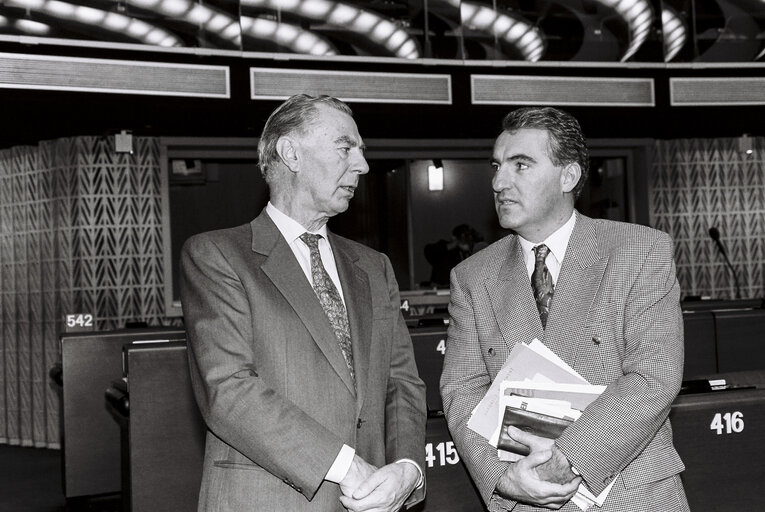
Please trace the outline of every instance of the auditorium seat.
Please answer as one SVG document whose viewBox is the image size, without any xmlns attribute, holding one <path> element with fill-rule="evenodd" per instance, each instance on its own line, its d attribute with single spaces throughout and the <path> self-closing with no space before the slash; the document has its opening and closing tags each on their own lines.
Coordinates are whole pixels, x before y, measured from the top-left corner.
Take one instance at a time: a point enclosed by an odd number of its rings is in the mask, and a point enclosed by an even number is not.
<svg viewBox="0 0 765 512">
<path fill-rule="evenodd" d="M 414 510 L 428 512 L 475 512 L 485 510 L 481 498 L 455 448 L 447 426 L 446 420 L 443 416 L 433 415 L 427 419 L 426 446 L 426 467 L 427 489 L 425 502 L 417 506 Z"/>
<path fill-rule="evenodd" d="M 113 380 L 122 377 L 122 346 L 135 340 L 184 339 L 184 331 L 176 328 L 149 328 L 63 334 L 60 338 L 61 364 L 60 380 L 61 384 L 62 440 L 62 480 L 65 498 L 71 498 L 120 492 L 120 431 L 107 409 L 104 398 L 104 392 Z"/>
<path fill-rule="evenodd" d="M 717 357 L 715 323 L 714 313 L 707 311 L 689 311 L 683 313 L 684 329 L 685 362 L 683 376 L 683 380 L 688 380 L 696 378 L 701 375 L 717 372 Z"/>
<path fill-rule="evenodd" d="M 765 309 L 751 309 L 738 311 L 734 310 L 724 311 L 715 311 L 715 327 L 717 343 L 717 350 L 718 372 L 726 372 L 765 369 L 765 326 Z"/>
<path fill-rule="evenodd" d="M 118 397 L 121 392 L 126 394 L 127 410 L 119 411 L 119 399 L 114 408 L 123 416 L 120 420 L 122 443 L 122 486 L 125 509 L 134 512 L 153 512 L 159 510 L 178 512 L 196 512 L 201 479 L 206 429 L 193 396 L 188 368 L 186 342 L 181 341 L 125 345 L 124 352 L 126 386 L 116 382 L 109 391 L 110 398 Z"/>
<path fill-rule="evenodd" d="M 443 411 L 443 406 L 439 388 L 440 377 L 442 370 L 445 351 L 445 345 L 447 326 L 441 321 L 433 325 L 429 325 L 418 327 L 410 327 L 409 331 L 411 336 L 416 364 L 420 378 L 425 382 L 427 408 L 429 413 L 437 413 Z"/>
<path fill-rule="evenodd" d="M 674 433 L 674 443 L 687 469 L 681 474 L 691 510 L 700 510 L 722 512 L 738 512 L 758 509 L 765 498 L 765 488 L 762 484 L 762 476 L 765 472 L 765 445 L 762 441 L 762 434 L 765 430 L 765 389 L 729 390 L 679 396 L 673 405 L 670 415 Z"/>
</svg>

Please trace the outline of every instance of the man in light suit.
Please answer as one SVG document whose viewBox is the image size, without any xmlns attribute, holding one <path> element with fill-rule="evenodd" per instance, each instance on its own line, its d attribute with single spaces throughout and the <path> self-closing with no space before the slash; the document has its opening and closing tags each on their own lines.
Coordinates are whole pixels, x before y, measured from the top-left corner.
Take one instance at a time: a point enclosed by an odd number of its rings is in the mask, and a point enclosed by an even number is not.
<svg viewBox="0 0 765 512">
<path fill-rule="evenodd" d="M 642 226 L 588 218 L 573 209 L 588 174 L 588 155 L 579 123 L 570 115 L 553 108 L 522 108 L 507 115 L 493 151 L 495 205 L 501 225 L 515 232 L 459 264 L 451 274 L 450 322 L 441 386 L 446 417 L 456 446 L 490 511 L 525 511 L 547 509 L 580 510 L 570 499 L 582 481 L 596 496 L 614 482 L 601 511 L 687 511 L 688 506 L 679 476 L 684 467 L 674 448 L 668 414 L 681 385 L 683 362 L 683 327 L 671 241 L 667 234 Z M 466 426 L 472 410 L 485 394 L 515 344 L 531 342 L 536 337 L 589 381 L 607 388 L 559 438 L 550 440 L 509 427 L 511 437 L 531 448 L 531 453 L 513 464 L 498 460 L 496 448 Z"/>
<path fill-rule="evenodd" d="M 363 155 L 364 146 L 348 106 L 332 97 L 297 95 L 280 105 L 267 121 L 258 147 L 261 170 L 270 190 L 270 203 L 250 224 L 194 236 L 183 247 L 181 259 L 182 280 L 181 297 L 190 349 L 190 369 L 196 398 L 208 428 L 199 511 L 266 512 L 396 510 L 424 499 L 425 388 L 417 373 L 410 338 L 399 309 L 399 291 L 388 257 L 328 231 L 325 223 L 331 217 L 346 210 L 360 179 L 369 169 Z"/>
</svg>

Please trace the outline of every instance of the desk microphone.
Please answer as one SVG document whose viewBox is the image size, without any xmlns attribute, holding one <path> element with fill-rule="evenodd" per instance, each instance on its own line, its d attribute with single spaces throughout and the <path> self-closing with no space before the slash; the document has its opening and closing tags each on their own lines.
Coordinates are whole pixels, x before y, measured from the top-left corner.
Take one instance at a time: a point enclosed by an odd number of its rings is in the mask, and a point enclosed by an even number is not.
<svg viewBox="0 0 765 512">
<path fill-rule="evenodd" d="M 736 298 L 739 299 L 741 298 L 740 287 L 737 277 L 735 269 L 731 263 L 728 257 L 724 247 L 720 240 L 720 232 L 716 227 L 712 227 L 708 229 L 709 235 L 715 243 L 719 251 L 723 256 L 725 261 L 733 276 L 736 289 Z"/>
</svg>

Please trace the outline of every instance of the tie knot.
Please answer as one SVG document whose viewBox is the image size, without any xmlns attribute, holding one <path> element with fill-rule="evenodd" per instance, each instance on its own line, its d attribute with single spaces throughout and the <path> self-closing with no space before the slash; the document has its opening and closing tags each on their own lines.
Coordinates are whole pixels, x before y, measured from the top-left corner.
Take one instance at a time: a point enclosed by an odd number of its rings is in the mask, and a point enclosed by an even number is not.
<svg viewBox="0 0 765 512">
<path fill-rule="evenodd" d="M 535 254 L 537 261 L 544 261 L 551 250 L 544 244 L 539 245 L 534 247 L 533 250 Z"/>
<path fill-rule="evenodd" d="M 319 234 L 314 234 L 306 232 L 301 235 L 300 238 L 311 250 L 318 249 L 318 243 L 319 239 L 324 238 Z"/>
</svg>

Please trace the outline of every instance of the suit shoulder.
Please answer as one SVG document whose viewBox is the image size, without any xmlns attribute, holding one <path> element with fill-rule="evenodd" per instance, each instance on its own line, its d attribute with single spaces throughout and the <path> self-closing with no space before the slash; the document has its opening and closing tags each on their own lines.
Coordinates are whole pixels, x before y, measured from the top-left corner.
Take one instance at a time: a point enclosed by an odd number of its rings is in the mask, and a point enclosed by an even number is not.
<svg viewBox="0 0 765 512">
<path fill-rule="evenodd" d="M 657 244 L 673 245 L 671 238 L 667 233 L 644 225 L 600 219 L 594 219 L 599 240 L 606 252 L 618 252 L 623 250 L 632 251 L 642 249 L 648 250 Z"/>
<path fill-rule="evenodd" d="M 454 269 L 459 273 L 464 273 L 472 275 L 481 274 L 487 274 L 496 275 L 498 269 L 506 260 L 511 247 L 517 237 L 511 234 L 506 236 L 484 248 L 469 257 L 458 264 Z"/>
<path fill-rule="evenodd" d="M 248 244 L 251 238 L 251 229 L 250 224 L 244 224 L 236 227 L 207 231 L 193 235 L 186 240 L 183 245 L 182 252 L 189 252 L 194 253 L 207 250 L 212 246 L 223 247 L 244 242 Z"/>
</svg>

